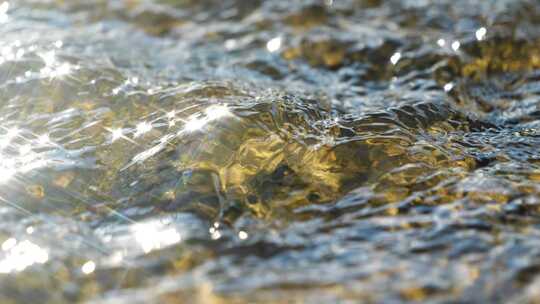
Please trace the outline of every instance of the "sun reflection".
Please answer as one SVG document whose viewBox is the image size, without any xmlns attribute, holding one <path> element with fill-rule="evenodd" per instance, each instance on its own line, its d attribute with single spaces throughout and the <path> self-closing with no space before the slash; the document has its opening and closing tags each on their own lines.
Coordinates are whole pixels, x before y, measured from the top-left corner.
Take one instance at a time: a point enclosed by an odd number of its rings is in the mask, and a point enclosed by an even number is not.
<svg viewBox="0 0 540 304">
<path fill-rule="evenodd" d="M 55 50 L 50 51 L 38 54 L 42 59 L 45 65 L 40 71 L 40 73 L 43 77 L 54 78 L 62 77 L 70 74 L 72 70 L 76 69 L 78 67 L 66 62 L 62 63 L 58 62 Z"/>
<path fill-rule="evenodd" d="M 111 131 L 112 140 L 113 142 L 119 139 L 123 136 L 123 131 L 120 127 L 119 129 L 115 129 Z"/>
<path fill-rule="evenodd" d="M 125 257 L 126 253 L 122 251 L 117 251 L 113 253 L 107 258 L 107 261 L 108 263 L 113 265 L 117 265 L 123 262 Z"/>
<path fill-rule="evenodd" d="M 135 132 L 134 137 L 139 137 L 148 132 L 152 130 L 153 127 L 152 124 L 146 121 L 144 121 L 137 124 Z"/>
<path fill-rule="evenodd" d="M 46 166 L 49 162 L 43 158 L 41 154 L 33 151 L 33 146 L 41 147 L 54 145 L 47 134 L 44 134 L 33 139 L 26 138 L 29 134 L 28 132 L 20 129 L 16 126 L 6 127 L 0 125 L 0 170 L 3 174 L 0 174 L 0 184 L 6 182 L 14 177 L 18 173 L 26 173 L 38 168 Z M 36 135 L 29 133 L 32 137 Z"/>
<path fill-rule="evenodd" d="M 94 272 L 96 268 L 96 263 L 90 260 L 91 261 L 88 261 L 82 265 L 81 270 L 84 274 L 90 274 Z"/>
<path fill-rule="evenodd" d="M 281 48 L 282 42 L 282 38 L 280 37 L 275 37 L 267 42 L 266 47 L 268 51 L 272 53 L 277 51 Z"/>
<path fill-rule="evenodd" d="M 176 111 L 174 110 L 170 111 L 166 114 L 166 115 L 168 119 L 174 119 L 176 115 Z"/>
<path fill-rule="evenodd" d="M 445 39 L 440 38 L 440 39 L 437 40 L 437 44 L 441 47 L 443 47 L 447 44 L 446 43 Z"/>
<path fill-rule="evenodd" d="M 5 1 L 0 4 L 0 24 L 8 22 L 9 18 L 8 14 L 7 13 L 9 9 L 9 2 Z"/>
<path fill-rule="evenodd" d="M 0 54 L 1 54 L 4 61 L 9 61 L 14 59 L 15 57 L 14 53 L 13 55 L 12 47 L 10 46 L 5 46 L 0 49 Z"/>
<path fill-rule="evenodd" d="M 25 50 L 23 49 L 18 49 L 15 55 L 16 60 L 17 59 L 20 59 L 24 56 L 25 52 Z"/>
<path fill-rule="evenodd" d="M 247 239 L 249 235 L 248 234 L 247 232 L 243 231 L 239 231 L 238 236 L 241 240 L 243 240 Z"/>
<path fill-rule="evenodd" d="M 51 51 L 50 51 L 38 54 L 41 58 L 47 67 L 49 67 L 55 64 L 56 62 L 55 56 L 56 58 L 55 51 L 53 50 Z"/>
<path fill-rule="evenodd" d="M 34 264 L 42 264 L 48 261 L 49 257 L 47 250 L 28 240 L 26 240 L 19 242 L 14 238 L 10 238 L 2 244 L 2 248 L 5 253 L 4 258 L 0 262 L 0 273 L 9 273 L 17 271 L 21 271 Z"/>
<path fill-rule="evenodd" d="M 8 239 L 2 243 L 2 247 L 1 245 L 2 250 L 7 251 L 14 247 L 16 245 L 17 241 L 15 238 L 10 238 Z"/>
<path fill-rule="evenodd" d="M 179 134 L 186 132 L 193 132 L 201 129 L 208 123 L 212 121 L 217 120 L 224 117 L 232 115 L 230 109 L 225 105 L 213 105 L 204 110 L 204 116 L 200 113 L 195 114 L 190 117 L 185 123 L 183 129 L 179 131 Z"/>
<path fill-rule="evenodd" d="M 394 53 L 391 57 L 390 60 L 390 61 L 393 65 L 397 64 L 397 63 L 401 58 L 401 53 L 399 52 Z"/>
<path fill-rule="evenodd" d="M 131 139 L 127 138 L 124 134 L 124 129 L 122 128 L 111 129 L 109 128 L 104 128 L 111 133 L 111 143 L 112 143 L 120 139 L 123 139 L 133 142 Z"/>
<path fill-rule="evenodd" d="M 137 77 L 130 77 L 132 78 L 128 78 L 127 82 L 132 85 L 137 85 L 139 82 L 139 78 Z"/>
<path fill-rule="evenodd" d="M 178 133 L 180 133 L 184 131 L 188 132 L 192 132 L 201 129 L 206 123 L 205 119 L 201 118 L 198 113 L 197 115 L 191 116 L 185 124 L 183 129 Z"/>
<path fill-rule="evenodd" d="M 181 241 L 181 236 L 179 232 L 173 227 L 166 227 L 166 224 L 161 221 L 153 221 L 145 223 L 138 223 L 132 227 L 132 231 L 134 234 L 135 239 L 139 244 L 144 252 L 147 253 L 151 251 L 173 245 Z"/>
<path fill-rule="evenodd" d="M 209 107 L 204 111 L 209 121 L 215 120 L 231 115 L 231 113 L 229 109 L 226 105 L 214 105 Z"/>
<path fill-rule="evenodd" d="M 20 130 L 16 127 L 12 127 L 4 130 L 7 132 L 1 136 L 0 137 L 0 147 L 3 148 L 4 148 L 11 144 L 11 143 L 19 134 Z"/>
<path fill-rule="evenodd" d="M 480 41 L 484 40 L 487 33 L 487 29 L 484 27 L 480 27 L 475 33 L 476 38 L 479 42 Z"/>
<path fill-rule="evenodd" d="M 451 48 L 455 51 L 458 51 L 461 45 L 459 41 L 455 40 L 457 41 L 455 41 L 451 44 Z"/>
<path fill-rule="evenodd" d="M 43 134 L 38 137 L 38 143 L 41 145 L 50 145 L 51 143 L 51 142 L 50 138 L 48 134 Z"/>
<path fill-rule="evenodd" d="M 217 240 L 221 238 L 221 233 L 218 229 L 218 226 L 214 225 L 214 227 L 210 227 L 209 230 L 210 235 L 212 239 L 213 240 Z"/>
<path fill-rule="evenodd" d="M 224 45 L 227 50 L 231 50 L 235 48 L 237 45 L 237 41 L 234 39 L 229 39 L 227 40 L 226 40 Z"/>
<path fill-rule="evenodd" d="M 166 116 L 168 120 L 168 124 L 169 128 L 175 126 L 176 122 L 175 119 L 176 115 L 176 111 L 174 110 L 167 112 Z"/>
<path fill-rule="evenodd" d="M 5 182 L 9 180 L 17 173 L 15 161 L 13 159 L 9 159 L 5 158 L 0 161 L 0 169 L 2 172 L 2 174 L 0 174 L 0 184 Z"/>
</svg>

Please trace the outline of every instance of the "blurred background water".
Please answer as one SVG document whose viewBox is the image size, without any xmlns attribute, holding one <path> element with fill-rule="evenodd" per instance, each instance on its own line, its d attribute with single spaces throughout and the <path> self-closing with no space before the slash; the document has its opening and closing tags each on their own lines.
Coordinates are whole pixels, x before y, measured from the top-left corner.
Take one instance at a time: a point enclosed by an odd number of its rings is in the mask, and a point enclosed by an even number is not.
<svg viewBox="0 0 540 304">
<path fill-rule="evenodd" d="M 388 303 L 417 302 L 444 303 L 539 303 L 540 295 L 540 3 L 535 0 L 443 0 L 439 1 L 357 0 L 221 1 L 197 0 L 0 0 L 0 303 Z"/>
</svg>

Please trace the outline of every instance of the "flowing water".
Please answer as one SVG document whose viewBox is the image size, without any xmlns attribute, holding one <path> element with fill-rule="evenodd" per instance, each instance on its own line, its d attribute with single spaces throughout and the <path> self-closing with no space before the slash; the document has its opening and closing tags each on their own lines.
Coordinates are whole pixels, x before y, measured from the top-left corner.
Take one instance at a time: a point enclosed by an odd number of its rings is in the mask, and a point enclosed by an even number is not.
<svg viewBox="0 0 540 304">
<path fill-rule="evenodd" d="M 536 0 L 325 0 L 254 1 L 234 0 L 3 0 L 0 11 L 0 303 L 386 303 L 417 302 L 540 303 L 540 3 Z"/>
</svg>

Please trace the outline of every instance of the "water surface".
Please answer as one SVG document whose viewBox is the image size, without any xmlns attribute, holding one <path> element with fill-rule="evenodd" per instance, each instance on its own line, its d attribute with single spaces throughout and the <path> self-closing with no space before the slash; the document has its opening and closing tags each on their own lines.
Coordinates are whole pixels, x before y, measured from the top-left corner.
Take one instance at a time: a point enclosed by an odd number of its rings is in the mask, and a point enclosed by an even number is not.
<svg viewBox="0 0 540 304">
<path fill-rule="evenodd" d="M 432 302 L 536 303 L 540 297 L 540 108 L 540 4 L 533 0 L 457 0 L 431 1 L 329 0 L 323 1 L 61 0 L 9 0 L 0 3 L 0 303 L 373 303 Z"/>
</svg>

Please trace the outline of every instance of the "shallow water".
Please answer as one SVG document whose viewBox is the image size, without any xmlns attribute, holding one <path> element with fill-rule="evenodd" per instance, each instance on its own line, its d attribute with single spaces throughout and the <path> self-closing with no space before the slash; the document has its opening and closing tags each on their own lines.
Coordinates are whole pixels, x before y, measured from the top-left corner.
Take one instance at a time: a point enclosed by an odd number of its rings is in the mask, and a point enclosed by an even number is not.
<svg viewBox="0 0 540 304">
<path fill-rule="evenodd" d="M 424 1 L 332 0 L 320 1 L 64 0 L 12 0 L 0 3 L 0 303 L 346 303 L 449 302 L 537 303 L 540 298 L 540 3 L 533 0 Z"/>
</svg>

